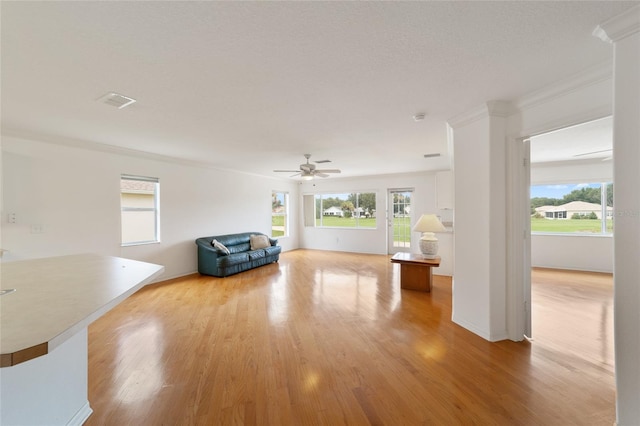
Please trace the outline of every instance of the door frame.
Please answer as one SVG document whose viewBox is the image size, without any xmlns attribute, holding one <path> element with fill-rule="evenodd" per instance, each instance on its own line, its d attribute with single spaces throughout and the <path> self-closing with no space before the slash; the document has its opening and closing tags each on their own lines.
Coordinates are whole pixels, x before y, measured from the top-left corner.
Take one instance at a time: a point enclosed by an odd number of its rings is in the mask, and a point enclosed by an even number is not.
<svg viewBox="0 0 640 426">
<path fill-rule="evenodd" d="M 387 201 L 386 205 L 387 217 L 387 250 L 388 254 L 394 254 L 400 252 L 411 252 L 411 232 L 409 235 L 409 243 L 408 247 L 394 247 L 393 230 L 393 222 L 394 218 L 393 211 L 393 193 L 411 192 L 411 201 L 410 205 L 411 207 L 409 215 L 409 223 L 413 225 L 414 214 L 413 207 L 415 200 L 413 199 L 415 192 L 415 188 L 387 188 Z"/>
<path fill-rule="evenodd" d="M 517 341 L 532 337 L 531 304 L 531 258 L 530 203 L 530 150 L 529 137 L 512 138 L 507 145 L 508 166 L 507 193 L 507 216 L 508 220 L 507 256 L 507 282 L 512 284 L 507 285 L 507 333 L 510 340 Z"/>
</svg>

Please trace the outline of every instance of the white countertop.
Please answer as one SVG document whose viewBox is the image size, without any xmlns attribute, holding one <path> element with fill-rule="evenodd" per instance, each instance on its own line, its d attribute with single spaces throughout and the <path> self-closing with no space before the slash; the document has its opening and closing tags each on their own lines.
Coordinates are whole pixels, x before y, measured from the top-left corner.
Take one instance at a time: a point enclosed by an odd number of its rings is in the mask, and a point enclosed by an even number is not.
<svg viewBox="0 0 640 426">
<path fill-rule="evenodd" d="M 111 309 L 127 297 L 164 272 L 164 266 L 149 263 L 114 257 L 91 254 L 75 255 L 0 263 L 0 290 L 16 289 L 0 297 L 0 367 L 7 367 L 46 354 Z"/>
</svg>

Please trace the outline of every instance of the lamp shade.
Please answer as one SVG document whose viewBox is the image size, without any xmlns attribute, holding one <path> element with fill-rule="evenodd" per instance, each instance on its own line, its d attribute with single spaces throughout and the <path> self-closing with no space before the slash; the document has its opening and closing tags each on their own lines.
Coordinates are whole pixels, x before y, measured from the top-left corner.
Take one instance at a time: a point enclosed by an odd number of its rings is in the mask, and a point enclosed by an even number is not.
<svg viewBox="0 0 640 426">
<path fill-rule="evenodd" d="M 444 232 L 447 230 L 440 221 L 435 214 L 423 214 L 415 225 L 412 229 L 412 231 L 417 232 Z"/>
</svg>

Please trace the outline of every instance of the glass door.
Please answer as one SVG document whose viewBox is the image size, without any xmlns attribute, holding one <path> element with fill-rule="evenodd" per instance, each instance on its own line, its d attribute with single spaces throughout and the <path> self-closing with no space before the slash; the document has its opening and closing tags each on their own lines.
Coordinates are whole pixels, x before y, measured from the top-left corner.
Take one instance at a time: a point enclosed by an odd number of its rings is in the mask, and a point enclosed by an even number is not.
<svg viewBox="0 0 640 426">
<path fill-rule="evenodd" d="M 389 254 L 394 254 L 398 252 L 411 252 L 411 237 L 412 211 L 411 205 L 413 194 L 413 189 L 390 189 L 388 193 L 389 206 L 388 207 L 388 250 Z"/>
</svg>

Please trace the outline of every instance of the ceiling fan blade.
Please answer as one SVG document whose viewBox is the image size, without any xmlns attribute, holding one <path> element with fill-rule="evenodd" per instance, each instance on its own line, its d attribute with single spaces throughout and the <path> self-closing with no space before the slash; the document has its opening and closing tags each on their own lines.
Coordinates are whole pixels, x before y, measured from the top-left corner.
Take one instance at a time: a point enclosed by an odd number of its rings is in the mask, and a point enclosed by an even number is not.
<svg viewBox="0 0 640 426">
<path fill-rule="evenodd" d="M 325 159 L 326 160 L 322 160 L 314 161 L 316 164 L 327 163 L 331 162 L 331 160 Z"/>
<path fill-rule="evenodd" d="M 273 170 L 273 172 L 281 172 L 296 173 L 300 171 L 296 170 Z"/>
<path fill-rule="evenodd" d="M 294 174 L 289 177 L 294 177 L 302 174 L 300 173 L 302 172 L 298 172 Z"/>
<path fill-rule="evenodd" d="M 317 172 L 315 173 L 341 173 L 341 170 L 337 169 L 320 169 L 315 171 Z"/>
<path fill-rule="evenodd" d="M 314 176 L 320 177 L 323 178 L 329 177 L 329 175 L 328 174 L 320 173 L 316 172 L 315 174 L 314 172 Z"/>
</svg>

